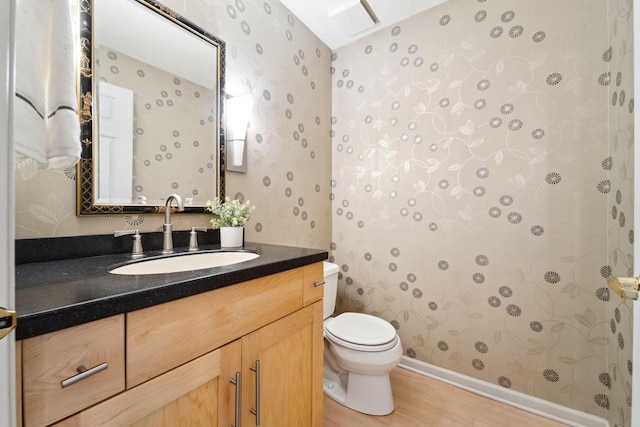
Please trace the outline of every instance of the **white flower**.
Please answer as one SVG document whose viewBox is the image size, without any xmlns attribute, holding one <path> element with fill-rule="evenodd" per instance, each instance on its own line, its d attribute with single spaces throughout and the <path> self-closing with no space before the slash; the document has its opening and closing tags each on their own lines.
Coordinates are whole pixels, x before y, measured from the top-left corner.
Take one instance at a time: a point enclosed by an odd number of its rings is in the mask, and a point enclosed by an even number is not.
<svg viewBox="0 0 640 427">
<path fill-rule="evenodd" d="M 256 207 L 251 205 L 249 199 L 243 203 L 236 199 L 231 200 L 227 197 L 223 203 L 218 197 L 213 202 L 208 200 L 205 206 L 205 210 L 215 215 L 210 221 L 213 229 L 217 229 L 221 227 L 243 227 L 250 218 L 251 213 Z"/>
</svg>

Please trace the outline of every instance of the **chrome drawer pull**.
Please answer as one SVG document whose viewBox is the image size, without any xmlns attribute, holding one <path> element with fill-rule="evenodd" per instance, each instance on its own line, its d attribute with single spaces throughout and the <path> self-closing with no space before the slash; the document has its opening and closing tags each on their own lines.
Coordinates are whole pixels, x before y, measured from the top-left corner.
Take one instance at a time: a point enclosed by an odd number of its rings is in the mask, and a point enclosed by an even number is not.
<svg viewBox="0 0 640 427">
<path fill-rule="evenodd" d="M 74 384 L 84 379 L 104 370 L 108 368 L 107 362 L 105 362 L 92 368 L 88 370 L 82 365 L 77 368 L 78 374 L 71 377 L 62 381 L 61 382 L 61 387 L 65 388 Z"/>
<path fill-rule="evenodd" d="M 314 287 L 317 287 L 325 285 L 325 281 L 321 281 L 319 282 L 315 282 L 313 283 Z"/>
</svg>

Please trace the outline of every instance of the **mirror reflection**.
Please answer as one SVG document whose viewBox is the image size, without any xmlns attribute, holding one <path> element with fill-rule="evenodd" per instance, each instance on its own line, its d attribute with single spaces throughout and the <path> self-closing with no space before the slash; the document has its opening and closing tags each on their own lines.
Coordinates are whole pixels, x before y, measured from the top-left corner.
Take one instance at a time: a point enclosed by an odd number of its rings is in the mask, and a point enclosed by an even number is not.
<svg viewBox="0 0 640 427">
<path fill-rule="evenodd" d="M 89 95 L 92 103 L 90 118 L 83 120 L 83 138 L 93 142 L 84 144 L 81 189 L 90 189 L 90 194 L 83 194 L 80 202 L 86 213 L 123 212 L 159 212 L 164 204 L 164 198 L 171 193 L 180 193 L 192 211 L 201 212 L 206 201 L 223 194 L 221 111 L 224 76 L 224 43 L 156 2 L 144 0 L 93 0 L 90 9 L 80 8 L 86 14 L 94 13 L 91 22 L 81 17 L 81 31 L 92 22 L 91 38 L 83 31 L 81 35 L 84 61 L 82 73 L 85 83 L 82 89 L 87 89 L 87 79 L 91 80 L 90 94 L 82 90 L 83 103 Z M 92 40 L 91 48 L 87 46 L 87 40 Z"/>
</svg>

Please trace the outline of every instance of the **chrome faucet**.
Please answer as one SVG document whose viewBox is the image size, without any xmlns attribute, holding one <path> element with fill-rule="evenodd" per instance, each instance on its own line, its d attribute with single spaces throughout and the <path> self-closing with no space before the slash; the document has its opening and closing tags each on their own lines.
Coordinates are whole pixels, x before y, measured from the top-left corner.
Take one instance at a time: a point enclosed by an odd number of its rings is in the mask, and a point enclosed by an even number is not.
<svg viewBox="0 0 640 427">
<path fill-rule="evenodd" d="M 172 226 L 170 218 L 172 200 L 177 203 L 177 211 L 184 211 L 184 204 L 182 199 L 180 195 L 174 193 L 169 195 L 166 200 L 165 207 L 165 222 L 163 225 L 163 248 L 162 253 L 164 254 L 173 253 Z"/>
</svg>

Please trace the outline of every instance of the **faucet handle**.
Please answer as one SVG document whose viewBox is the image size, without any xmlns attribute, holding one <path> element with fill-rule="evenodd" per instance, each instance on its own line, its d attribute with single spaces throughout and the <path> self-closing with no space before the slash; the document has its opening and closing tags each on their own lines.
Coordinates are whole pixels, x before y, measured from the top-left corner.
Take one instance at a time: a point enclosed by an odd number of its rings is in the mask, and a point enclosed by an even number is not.
<svg viewBox="0 0 640 427">
<path fill-rule="evenodd" d="M 198 246 L 197 235 L 197 231 L 207 232 L 207 227 L 192 227 L 191 229 L 190 236 L 189 251 L 196 251 L 200 248 Z"/>
<path fill-rule="evenodd" d="M 139 234 L 139 230 L 122 230 L 114 232 L 114 237 L 120 237 L 126 235 L 133 235 L 133 242 L 132 251 L 130 255 L 131 258 L 141 258 L 143 255 L 143 251 L 141 239 L 141 235 Z"/>
</svg>

